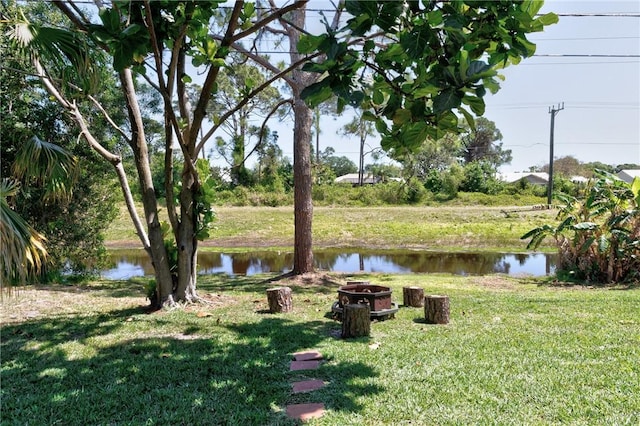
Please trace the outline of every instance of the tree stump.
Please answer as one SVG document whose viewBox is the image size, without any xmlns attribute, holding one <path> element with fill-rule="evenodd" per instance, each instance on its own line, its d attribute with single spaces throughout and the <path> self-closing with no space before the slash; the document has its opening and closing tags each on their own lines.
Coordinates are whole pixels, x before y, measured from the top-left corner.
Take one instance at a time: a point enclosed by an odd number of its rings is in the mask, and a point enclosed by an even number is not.
<svg viewBox="0 0 640 426">
<path fill-rule="evenodd" d="M 425 296 L 424 301 L 425 322 L 432 324 L 449 324 L 450 306 L 448 296 L 436 295 L 431 295 L 429 296 Z"/>
<path fill-rule="evenodd" d="M 369 336 L 370 334 L 370 309 L 369 305 L 363 304 L 348 304 L 343 306 L 342 330 L 341 335 L 342 338 Z"/>
<path fill-rule="evenodd" d="M 271 313 L 286 313 L 292 311 L 292 292 L 291 288 L 287 287 L 277 287 L 275 288 L 267 289 L 267 297 L 268 301 L 269 309 Z"/>
<path fill-rule="evenodd" d="M 403 287 L 403 305 L 406 307 L 422 307 L 424 304 L 424 291 L 422 288 L 413 286 L 411 287 Z"/>
</svg>

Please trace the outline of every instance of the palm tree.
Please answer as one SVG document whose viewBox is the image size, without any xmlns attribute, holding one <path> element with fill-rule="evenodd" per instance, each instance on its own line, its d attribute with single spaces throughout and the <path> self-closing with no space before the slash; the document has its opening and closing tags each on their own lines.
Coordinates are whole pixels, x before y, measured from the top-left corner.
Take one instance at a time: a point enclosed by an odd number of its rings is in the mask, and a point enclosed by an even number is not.
<svg viewBox="0 0 640 426">
<path fill-rule="evenodd" d="M 3 289 L 14 283 L 24 282 L 38 274 L 47 256 L 44 236 L 36 231 L 18 214 L 10 208 L 9 199 L 17 194 L 19 190 L 19 183 L 9 178 L 3 178 L 0 182 L 0 245 L 3 251 L 2 270 L 0 277 L 0 283 Z"/>
<path fill-rule="evenodd" d="M 17 213 L 12 209 L 11 201 L 20 191 L 20 179 L 33 179 L 43 182 L 47 189 L 42 202 L 46 202 L 61 197 L 69 197 L 71 193 L 71 187 L 76 175 L 76 160 L 69 152 L 54 144 L 33 137 L 21 146 L 12 168 L 13 178 L 3 178 L 0 182 L 0 245 L 3 251 L 2 269 L 0 277 L 0 285 L 5 289 L 8 285 L 25 282 L 36 277 L 40 271 L 47 258 L 47 251 L 45 246 L 46 238 L 32 227 Z"/>
</svg>

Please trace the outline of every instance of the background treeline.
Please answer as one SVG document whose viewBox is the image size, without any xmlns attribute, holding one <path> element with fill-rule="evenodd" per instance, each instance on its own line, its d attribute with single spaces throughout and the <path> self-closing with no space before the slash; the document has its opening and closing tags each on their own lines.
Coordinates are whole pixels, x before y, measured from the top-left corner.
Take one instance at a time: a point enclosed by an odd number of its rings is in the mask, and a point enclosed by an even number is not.
<svg viewBox="0 0 640 426">
<path fill-rule="evenodd" d="M 416 173 L 402 165 L 370 164 L 365 167 L 364 176 L 372 176 L 380 180 L 377 184 L 336 183 L 334 178 L 351 173 L 357 174 L 358 169 L 354 163 L 346 157 L 335 156 L 331 147 L 319 155 L 320 161 L 314 167 L 313 201 L 318 206 L 329 206 L 436 205 L 440 203 L 453 204 L 498 205 L 530 205 L 546 203 L 547 186 L 533 184 L 523 180 L 513 183 L 508 183 L 498 179 L 495 165 L 485 161 L 472 161 L 467 164 L 456 162 L 441 169 L 426 169 L 424 173 Z M 287 157 L 270 157 L 267 162 L 259 161 L 254 168 L 246 168 L 243 173 L 243 184 L 230 180 L 227 171 L 219 167 L 211 167 L 212 176 L 217 183 L 216 205 L 229 206 L 285 206 L 293 204 L 293 178 L 292 165 Z M 584 183 L 571 181 L 573 176 L 592 177 L 595 170 L 603 170 L 614 174 L 623 169 L 632 169 L 640 166 L 631 164 L 614 166 L 597 163 L 581 163 L 573 157 L 564 157 L 554 161 L 554 191 L 577 196 L 585 187 Z M 164 175 L 159 166 L 153 176 L 157 182 L 158 196 L 165 196 L 162 192 Z M 538 168 L 532 167 L 531 171 L 548 171 L 548 165 Z"/>
</svg>

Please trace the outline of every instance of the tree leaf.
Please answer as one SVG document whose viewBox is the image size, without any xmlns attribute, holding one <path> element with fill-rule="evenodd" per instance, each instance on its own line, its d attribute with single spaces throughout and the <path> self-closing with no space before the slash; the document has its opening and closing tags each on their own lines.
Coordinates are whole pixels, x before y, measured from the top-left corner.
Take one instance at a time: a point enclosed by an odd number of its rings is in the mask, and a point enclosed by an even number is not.
<svg viewBox="0 0 640 426">
<path fill-rule="evenodd" d="M 314 107 L 327 100 L 331 97 L 333 93 L 331 89 L 328 84 L 328 79 L 323 79 L 305 88 L 301 93 L 301 98 L 307 102 L 310 106 Z"/>
<path fill-rule="evenodd" d="M 381 105 L 385 102 L 385 97 L 384 93 L 380 90 L 374 89 L 372 99 L 373 103 L 377 105 Z"/>
<path fill-rule="evenodd" d="M 631 184 L 631 190 L 634 196 L 636 205 L 636 208 L 640 208 L 640 177 L 634 177 L 634 178 Z"/>
<path fill-rule="evenodd" d="M 582 222 L 576 224 L 572 226 L 573 229 L 578 230 L 595 230 L 599 228 L 599 224 L 592 222 Z"/>
<path fill-rule="evenodd" d="M 466 75 L 466 80 L 478 80 L 480 79 L 494 76 L 497 73 L 491 69 L 491 65 L 482 61 L 472 61 L 469 66 Z"/>
<path fill-rule="evenodd" d="M 379 3 L 383 6 L 375 21 L 375 25 L 376 23 L 382 30 L 388 31 L 395 25 L 396 25 L 400 16 L 403 12 L 404 8 L 403 2 L 397 1 L 387 1 Z"/>
<path fill-rule="evenodd" d="M 317 35 L 306 34 L 301 37 L 297 44 L 297 48 L 299 53 L 308 54 L 312 53 L 317 50 L 320 45 L 326 40 L 328 40 L 327 35 Z"/>
<path fill-rule="evenodd" d="M 361 119 L 363 120 L 370 121 L 374 122 L 377 121 L 378 117 L 368 110 L 364 110 L 366 111 L 363 111 Z"/>
<path fill-rule="evenodd" d="M 136 34 L 142 30 L 142 26 L 141 26 L 137 24 L 132 24 L 128 26 L 121 32 L 121 36 L 128 37 Z"/>
<path fill-rule="evenodd" d="M 439 95 L 434 98 L 433 105 L 434 111 L 436 114 L 440 114 L 446 111 L 459 107 L 462 101 L 462 96 L 456 89 L 450 88 L 442 91 Z"/>
<path fill-rule="evenodd" d="M 485 112 L 485 103 L 483 99 L 479 97 L 469 96 L 471 95 L 465 95 L 462 100 L 463 103 L 469 106 L 474 113 L 478 116 L 482 116 Z"/>
<path fill-rule="evenodd" d="M 464 108 L 459 106 L 458 111 L 464 116 L 467 123 L 471 129 L 471 130 L 475 132 L 476 131 L 475 120 L 473 116 Z"/>
<path fill-rule="evenodd" d="M 406 109 L 398 109 L 395 113 L 392 120 L 395 125 L 401 126 L 411 121 L 412 117 L 412 115 L 410 111 Z"/>
<path fill-rule="evenodd" d="M 413 93 L 414 98 L 432 97 L 438 94 L 440 89 L 436 86 L 430 85 L 428 86 L 424 86 L 414 90 Z"/>
<path fill-rule="evenodd" d="M 419 122 L 415 123 L 406 124 L 403 128 L 402 137 L 403 146 L 410 150 L 413 150 L 418 147 L 426 140 L 429 135 L 430 130 L 429 125 L 423 122 Z"/>
<path fill-rule="evenodd" d="M 537 22 L 544 26 L 555 24 L 559 22 L 559 17 L 554 13 L 548 13 L 546 14 L 541 16 L 536 19 L 536 23 Z"/>
<path fill-rule="evenodd" d="M 589 249 L 595 240 L 595 238 L 594 237 L 590 237 L 586 239 L 579 249 L 579 253 L 582 254 L 586 253 Z"/>
<path fill-rule="evenodd" d="M 353 18 L 348 21 L 348 26 L 354 36 L 363 36 L 369 31 L 373 24 L 373 20 L 370 15 L 364 14 L 357 15 Z"/>
</svg>

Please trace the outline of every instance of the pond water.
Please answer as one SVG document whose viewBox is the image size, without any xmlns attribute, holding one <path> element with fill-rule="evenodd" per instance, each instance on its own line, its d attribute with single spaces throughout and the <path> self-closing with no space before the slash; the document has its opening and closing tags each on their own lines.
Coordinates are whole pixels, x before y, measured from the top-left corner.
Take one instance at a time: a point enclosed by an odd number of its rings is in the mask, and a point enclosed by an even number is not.
<svg viewBox="0 0 640 426">
<path fill-rule="evenodd" d="M 500 253 L 441 252 L 404 250 L 386 250 L 326 249 L 314 251 L 316 268 L 322 270 L 347 273 L 366 272 L 393 273 L 450 273 L 460 275 L 483 275 L 495 273 L 502 273 L 510 275 L 523 275 L 542 276 L 554 273 L 556 255 L 535 253 L 516 254 Z M 247 253 L 202 252 L 198 254 L 199 274 L 225 273 L 231 275 L 250 275 L 273 272 L 282 273 L 290 271 L 293 265 L 293 252 L 267 251 L 254 251 Z M 110 250 L 110 256 L 113 267 L 100 273 L 106 279 L 126 279 L 137 276 L 152 275 L 153 271 L 150 260 L 143 250 Z"/>
</svg>

